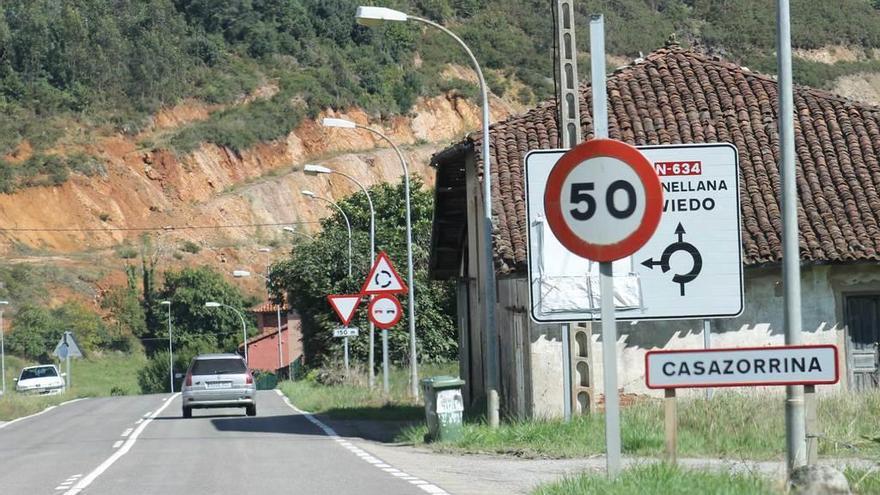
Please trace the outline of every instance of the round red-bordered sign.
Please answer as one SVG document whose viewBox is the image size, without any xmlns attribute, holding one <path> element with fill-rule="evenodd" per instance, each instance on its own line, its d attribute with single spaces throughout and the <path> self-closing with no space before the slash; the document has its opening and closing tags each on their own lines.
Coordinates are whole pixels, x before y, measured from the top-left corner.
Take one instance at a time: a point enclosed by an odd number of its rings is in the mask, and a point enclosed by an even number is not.
<svg viewBox="0 0 880 495">
<path fill-rule="evenodd" d="M 567 249 L 580 256 L 593 261 L 606 262 L 617 260 L 633 254 L 649 240 L 658 226 L 662 210 L 662 188 L 659 178 L 648 160 L 634 147 L 620 141 L 608 139 L 594 139 L 580 144 L 564 154 L 550 172 L 544 196 L 545 215 L 552 232 Z M 589 161 L 608 157 L 630 167 L 631 171 L 622 170 L 621 178 L 612 184 L 630 181 L 628 188 L 624 187 L 633 199 L 632 211 L 642 213 L 640 218 L 627 220 L 631 230 L 623 233 L 621 239 L 608 243 L 598 243 L 581 229 L 573 228 L 568 222 L 577 222 L 573 215 L 587 216 L 589 211 L 596 212 L 598 208 L 607 208 L 615 203 L 614 190 L 607 199 L 602 191 L 596 191 L 592 183 L 568 184 L 572 186 L 580 186 L 581 190 L 571 190 L 571 196 L 580 198 L 581 203 L 563 202 L 563 189 L 572 174 L 576 172 L 582 176 L 586 175 L 584 167 L 591 167 Z M 639 189 L 643 194 L 644 204 L 636 208 Z M 637 180 L 640 184 L 632 185 L 631 180 Z"/>
<path fill-rule="evenodd" d="M 373 298 L 368 305 L 368 318 L 378 327 L 382 329 L 388 329 L 396 325 L 400 320 L 402 316 L 402 307 L 397 298 L 392 295 L 381 295 Z"/>
</svg>

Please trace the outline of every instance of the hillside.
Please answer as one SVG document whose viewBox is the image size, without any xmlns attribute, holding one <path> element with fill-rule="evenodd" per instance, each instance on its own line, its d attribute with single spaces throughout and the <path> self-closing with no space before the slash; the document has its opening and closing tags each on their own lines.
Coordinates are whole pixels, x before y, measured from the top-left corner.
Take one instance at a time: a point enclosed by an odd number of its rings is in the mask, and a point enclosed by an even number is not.
<svg viewBox="0 0 880 495">
<path fill-rule="evenodd" d="M 404 147 L 414 171 L 433 183 L 428 156 L 480 124 L 474 77 L 463 54 L 446 38 L 405 23 L 370 30 L 353 24 L 356 0 L 144 0 L 136 2 L 27 0 L 7 0 L 0 7 L 0 250 L 8 262 L 57 265 L 96 286 L 95 299 L 106 286 L 122 281 L 121 267 L 144 232 L 156 236 L 167 266 L 200 263 L 260 267 L 254 246 L 284 243 L 281 224 L 300 224 L 307 233 L 328 210 L 304 201 L 298 191 L 307 188 L 336 199 L 355 190 L 348 181 L 305 176 L 299 171 L 304 163 L 317 162 L 347 170 L 368 184 L 399 179 L 400 171 L 394 156 L 366 132 L 326 131 L 315 123 L 322 115 L 344 116 L 382 128 Z M 588 13 L 605 13 L 611 64 L 621 65 L 658 47 L 674 32 L 680 42 L 769 73 L 774 73 L 774 4 L 765 0 L 585 0 L 577 3 L 578 43 L 586 63 Z M 552 95 L 552 19 L 549 0 L 400 0 L 382 3 L 442 22 L 460 33 L 484 65 L 493 94 L 493 118 L 503 118 Z M 792 1 L 795 80 L 880 104 L 880 12 L 868 0 Z"/>
</svg>

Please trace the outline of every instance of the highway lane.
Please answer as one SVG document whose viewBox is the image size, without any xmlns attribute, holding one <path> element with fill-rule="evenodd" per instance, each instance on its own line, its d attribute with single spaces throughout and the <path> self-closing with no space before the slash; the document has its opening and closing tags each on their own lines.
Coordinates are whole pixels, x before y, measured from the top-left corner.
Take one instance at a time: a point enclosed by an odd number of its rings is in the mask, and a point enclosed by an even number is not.
<svg viewBox="0 0 880 495">
<path fill-rule="evenodd" d="M 366 495 L 445 493 L 441 488 L 401 472 L 341 439 L 332 438 L 306 416 L 295 412 L 273 391 L 265 391 L 258 394 L 258 417 L 246 417 L 242 409 L 195 410 L 192 419 L 181 419 L 179 396 L 146 426 L 128 452 L 98 476 L 81 493 L 90 495 L 145 494 L 181 495 L 198 493 L 237 494 L 319 494 L 354 493 Z M 100 461 L 80 471 L 86 475 L 98 465 Z"/>
<path fill-rule="evenodd" d="M 169 395 L 150 395 L 146 396 L 114 397 L 87 399 L 57 407 L 43 414 L 16 422 L 0 429 L 0 491 L 5 495 L 25 495 L 63 493 L 73 484 L 75 476 L 87 474 L 119 448 L 126 438 L 123 434 L 133 431 L 144 417 L 160 408 Z"/>
</svg>

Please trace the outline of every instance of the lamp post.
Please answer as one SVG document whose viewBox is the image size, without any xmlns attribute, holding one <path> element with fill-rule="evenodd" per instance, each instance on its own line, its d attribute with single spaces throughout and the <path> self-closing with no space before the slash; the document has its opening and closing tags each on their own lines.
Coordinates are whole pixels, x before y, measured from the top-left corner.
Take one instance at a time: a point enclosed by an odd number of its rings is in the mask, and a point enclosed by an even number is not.
<svg viewBox="0 0 880 495">
<path fill-rule="evenodd" d="M 2 395 L 6 396 L 6 384 L 5 361 L 5 339 L 3 325 L 3 309 L 0 309 L 0 380 L 2 380 Z M 9 302 L 5 300 L 0 301 L 0 305 L 5 306 L 9 304 Z"/>
<path fill-rule="evenodd" d="M 325 118 L 321 121 L 323 126 L 327 127 L 353 129 L 363 129 L 379 137 L 390 145 L 398 156 L 403 169 L 405 192 L 406 236 L 408 277 L 408 305 L 409 319 L 411 387 L 410 391 L 413 398 L 418 398 L 418 370 L 415 327 L 415 306 L 414 295 L 415 291 L 414 278 L 414 267 L 412 249 L 412 224 L 411 203 L 410 182 L 407 162 L 399 148 L 383 133 L 375 129 L 357 124 L 349 120 L 334 118 Z M 383 340 L 387 334 L 387 331 L 383 331 Z"/>
<path fill-rule="evenodd" d="M 279 370 L 284 367 L 283 359 L 282 336 L 281 313 L 281 305 L 276 305 L 277 331 Z M 246 270 L 234 270 L 232 273 L 233 277 L 238 278 L 246 278 L 251 276 L 251 272 Z M 269 274 L 268 263 L 267 266 L 267 276 L 257 273 L 256 275 L 263 279 L 268 285 L 271 281 Z"/>
<path fill-rule="evenodd" d="M 367 199 L 370 211 L 370 255 L 371 267 L 375 260 L 375 211 L 373 203 L 367 188 L 363 184 L 353 177 L 345 173 L 341 172 L 319 165 L 310 164 L 304 166 L 303 172 L 308 175 L 331 174 L 337 174 L 355 183 L 362 191 L 365 195 Z M 388 367 L 389 363 L 388 352 L 388 335 L 387 330 L 382 330 L 383 348 L 383 390 L 385 394 L 389 394 L 389 388 Z M 374 342 L 375 326 L 371 321 L 369 324 L 369 366 L 368 381 L 371 388 L 374 386 Z"/>
<path fill-rule="evenodd" d="M 348 276 L 352 277 L 352 232 L 349 218 L 343 209 L 334 201 L 323 197 L 317 196 L 314 192 L 307 190 L 302 190 L 301 192 L 304 196 L 326 202 L 334 206 L 341 214 L 346 224 L 348 236 Z"/>
<path fill-rule="evenodd" d="M 212 308 L 224 307 L 233 311 L 238 315 L 241 321 L 242 325 L 244 344 L 244 358 L 247 365 L 249 363 L 248 358 L 247 332 L 246 327 L 246 323 L 244 318 L 241 312 L 235 308 L 231 306 L 221 303 L 211 301 L 205 303 L 205 307 Z"/>
<path fill-rule="evenodd" d="M 490 147 L 489 142 L 489 122 L 490 118 L 487 86 L 480 65 L 467 45 L 460 38 L 447 28 L 429 20 L 384 7 L 360 6 L 356 12 L 356 21 L 363 26 L 375 26 L 387 21 L 403 22 L 411 20 L 436 28 L 453 38 L 466 52 L 477 74 L 481 93 L 482 113 L 483 203 L 483 222 L 484 246 L 481 263 L 484 271 L 483 276 L 484 282 L 483 293 L 486 306 L 483 311 L 487 345 L 486 361 L 487 415 L 490 426 L 495 427 L 499 424 L 498 407 L 498 348 L 495 312 L 496 297 L 494 261 L 492 211 Z"/>
<path fill-rule="evenodd" d="M 161 301 L 159 305 L 167 306 L 167 315 L 168 331 L 169 335 L 168 339 L 169 351 L 169 376 L 170 390 L 173 395 L 174 391 L 174 382 L 173 359 L 172 334 L 171 317 L 171 302 L 167 300 L 165 301 Z"/>
<path fill-rule="evenodd" d="M 292 227 L 286 226 L 282 228 L 283 231 L 289 233 L 293 235 L 300 235 L 306 237 L 311 240 L 315 240 L 316 239 L 312 236 L 303 232 L 297 230 Z"/>
</svg>

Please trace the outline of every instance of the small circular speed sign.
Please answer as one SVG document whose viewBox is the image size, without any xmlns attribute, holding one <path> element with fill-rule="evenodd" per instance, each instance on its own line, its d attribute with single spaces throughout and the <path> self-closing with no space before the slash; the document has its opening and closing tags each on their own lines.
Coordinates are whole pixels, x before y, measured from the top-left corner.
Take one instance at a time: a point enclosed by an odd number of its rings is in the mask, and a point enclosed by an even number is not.
<svg viewBox="0 0 880 495">
<path fill-rule="evenodd" d="M 388 329 L 394 326 L 400 321 L 402 314 L 402 308 L 400 303 L 393 295 L 380 295 L 372 299 L 368 307 L 368 317 L 376 326 L 382 329 Z"/>
<path fill-rule="evenodd" d="M 637 149 L 623 142 L 607 139 L 594 139 L 580 144 L 563 155 L 550 172 L 544 196 L 544 205 L 548 223 L 553 233 L 568 250 L 589 260 L 605 262 L 621 259 L 634 253 L 650 239 L 659 224 L 662 208 L 662 188 L 658 177 L 650 163 Z"/>
</svg>

